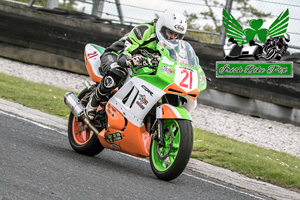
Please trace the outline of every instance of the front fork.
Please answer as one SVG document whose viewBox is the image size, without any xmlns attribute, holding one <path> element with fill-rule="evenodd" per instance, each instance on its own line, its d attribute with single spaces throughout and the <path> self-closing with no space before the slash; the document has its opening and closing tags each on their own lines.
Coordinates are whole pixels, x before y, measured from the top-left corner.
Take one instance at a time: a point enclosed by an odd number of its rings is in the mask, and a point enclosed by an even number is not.
<svg viewBox="0 0 300 200">
<path fill-rule="evenodd" d="M 151 133 L 154 133 L 153 136 L 154 139 L 158 142 L 159 146 L 163 146 L 165 145 L 164 138 L 163 121 L 162 119 L 156 119 L 151 129 Z"/>
<path fill-rule="evenodd" d="M 165 129 L 163 127 L 163 119 L 156 119 L 156 120 L 151 129 L 154 133 L 153 135 L 153 139 L 157 141 L 158 145 L 156 145 L 156 151 L 157 155 L 160 160 L 165 160 L 169 155 L 172 149 L 173 145 L 173 130 Z M 168 137 L 170 138 L 170 142 L 168 145 L 168 151 L 163 152 L 159 149 L 161 148 L 165 148 L 166 147 L 166 143 L 165 138 Z"/>
</svg>

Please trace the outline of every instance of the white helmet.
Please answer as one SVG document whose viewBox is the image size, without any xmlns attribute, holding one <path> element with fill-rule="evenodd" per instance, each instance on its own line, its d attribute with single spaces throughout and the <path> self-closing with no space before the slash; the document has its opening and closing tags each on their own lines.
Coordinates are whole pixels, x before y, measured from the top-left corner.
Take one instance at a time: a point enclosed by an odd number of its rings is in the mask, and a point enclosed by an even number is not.
<svg viewBox="0 0 300 200">
<path fill-rule="evenodd" d="M 186 18 L 183 14 L 166 11 L 160 16 L 156 24 L 156 34 L 159 40 L 163 40 L 168 39 L 166 35 L 166 29 L 172 30 L 171 31 L 179 34 L 179 38 L 177 39 L 183 39 L 187 29 L 187 23 Z"/>
</svg>

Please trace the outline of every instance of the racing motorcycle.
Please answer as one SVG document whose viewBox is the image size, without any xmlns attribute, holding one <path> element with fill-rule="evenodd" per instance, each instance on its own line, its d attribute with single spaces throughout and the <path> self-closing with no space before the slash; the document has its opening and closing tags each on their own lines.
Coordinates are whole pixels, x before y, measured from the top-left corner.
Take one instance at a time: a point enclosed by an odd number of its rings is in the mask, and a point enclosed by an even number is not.
<svg viewBox="0 0 300 200">
<path fill-rule="evenodd" d="M 280 60 L 283 54 L 287 52 L 286 51 L 288 47 L 288 42 L 290 41 L 289 36 L 290 35 L 286 33 L 281 37 L 274 37 L 268 38 L 266 42 L 263 46 L 263 57 L 267 60 L 274 58 L 278 60 Z"/>
<path fill-rule="evenodd" d="M 198 94 L 206 89 L 207 82 L 205 74 L 199 64 L 198 58 L 190 44 L 182 40 L 165 40 L 156 44 L 160 54 L 147 57 L 147 65 L 139 66 L 130 65 L 128 76 L 122 85 L 113 91 L 100 103 L 93 121 L 85 117 L 84 110 L 93 91 L 102 79 L 102 75 L 99 71 L 100 61 L 100 55 L 105 51 L 103 47 L 93 44 L 86 44 L 84 55 L 87 71 L 94 84 L 85 83 L 86 87 L 78 96 L 71 92 L 66 93 L 64 97 L 65 103 L 71 111 L 68 123 L 68 136 L 70 144 L 76 152 L 90 156 L 96 155 L 106 148 L 143 158 L 149 158 L 152 170 L 158 178 L 167 181 L 177 178 L 184 170 L 189 161 L 193 145 L 193 136 L 192 119 L 190 114 L 196 107 Z"/>
</svg>

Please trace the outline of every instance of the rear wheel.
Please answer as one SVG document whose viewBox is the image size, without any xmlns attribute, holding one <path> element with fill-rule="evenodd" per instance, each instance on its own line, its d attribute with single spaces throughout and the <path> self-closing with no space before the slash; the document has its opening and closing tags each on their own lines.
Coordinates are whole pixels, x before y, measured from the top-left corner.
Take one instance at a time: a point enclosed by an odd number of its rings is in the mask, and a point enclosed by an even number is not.
<svg viewBox="0 0 300 200">
<path fill-rule="evenodd" d="M 168 181 L 172 180 L 178 177 L 183 171 L 188 163 L 192 151 L 193 141 L 193 131 L 192 126 L 190 121 L 186 120 L 169 119 L 165 119 L 163 122 L 163 127 L 164 133 L 162 134 L 165 142 L 161 143 L 158 141 L 158 137 L 154 136 L 151 143 L 150 150 L 150 161 L 151 167 L 154 173 L 158 178 L 163 180 Z"/>
<path fill-rule="evenodd" d="M 98 154 L 104 149 L 96 135 L 97 134 L 93 134 L 92 130 L 84 125 L 82 122 L 76 121 L 76 120 L 75 116 L 71 113 L 70 114 L 68 124 L 68 136 L 71 147 L 78 153 L 90 156 L 94 156 Z M 89 92 L 89 90 L 84 89 L 78 96 L 79 99 L 83 99 Z"/>
</svg>

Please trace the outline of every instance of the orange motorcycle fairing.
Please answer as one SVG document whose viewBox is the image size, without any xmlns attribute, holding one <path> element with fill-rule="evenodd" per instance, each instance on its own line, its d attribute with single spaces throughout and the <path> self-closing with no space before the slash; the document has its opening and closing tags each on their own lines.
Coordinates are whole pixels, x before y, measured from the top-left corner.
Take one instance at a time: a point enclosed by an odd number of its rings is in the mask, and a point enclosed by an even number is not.
<svg viewBox="0 0 300 200">
<path fill-rule="evenodd" d="M 164 119 L 170 118 L 174 119 L 178 118 L 178 117 L 170 107 L 166 105 L 162 105 L 162 118 L 166 118 Z"/>
<path fill-rule="evenodd" d="M 149 157 L 150 146 L 151 142 L 152 135 L 147 132 L 145 126 L 140 127 L 136 126 L 127 120 L 115 107 L 108 103 L 106 107 L 106 110 L 108 118 L 108 122 L 109 126 L 107 129 L 103 129 L 98 135 L 99 140 L 103 147 L 122 152 L 138 157 Z M 112 141 L 108 138 L 113 138 L 117 141 Z M 112 136 L 114 137 L 109 137 Z"/>
<path fill-rule="evenodd" d="M 187 92 L 185 91 L 179 86 L 175 83 L 173 83 L 169 85 L 164 89 L 164 92 L 171 94 L 173 94 L 187 96 L 195 100 L 196 100 L 199 93 L 199 89 L 195 89 L 191 91 Z"/>
<path fill-rule="evenodd" d="M 118 130 L 122 130 L 124 129 L 126 124 L 126 120 L 122 114 L 113 106 L 112 105 L 111 103 L 107 103 L 106 107 L 105 107 L 108 119 L 108 123 L 110 128 Z"/>
<path fill-rule="evenodd" d="M 90 77 L 93 80 L 91 81 L 97 82 L 101 82 L 102 78 L 103 77 L 101 77 L 95 73 L 91 63 L 87 57 L 86 52 L 84 52 L 84 56 L 86 68 Z"/>
</svg>

